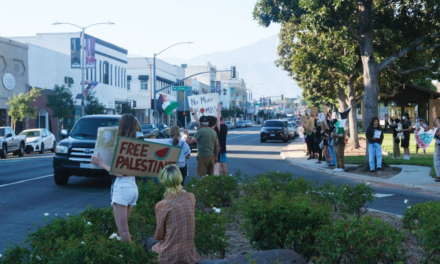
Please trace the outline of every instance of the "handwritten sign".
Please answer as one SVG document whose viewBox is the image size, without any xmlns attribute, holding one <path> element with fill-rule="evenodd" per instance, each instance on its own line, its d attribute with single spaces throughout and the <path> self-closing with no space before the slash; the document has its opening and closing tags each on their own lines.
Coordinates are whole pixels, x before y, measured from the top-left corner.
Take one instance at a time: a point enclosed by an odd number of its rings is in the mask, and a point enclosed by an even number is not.
<svg viewBox="0 0 440 264">
<path fill-rule="evenodd" d="M 212 93 L 210 94 L 197 95 L 189 96 L 188 97 L 189 106 L 192 107 L 197 116 L 199 117 L 203 115 L 210 116 L 217 116 L 217 112 L 219 100 L 219 94 L 217 93 Z M 194 120 L 194 118 L 192 114 L 190 119 Z"/>
<path fill-rule="evenodd" d="M 115 173 L 124 175 L 146 177 L 158 177 L 164 167 L 170 164 L 177 164 L 181 149 L 175 146 L 156 143 L 135 139 L 123 137 L 118 137 L 111 168 L 111 173 Z"/>
<path fill-rule="evenodd" d="M 312 117 L 317 117 L 318 113 L 318 108 L 316 107 L 312 107 L 311 112 L 311 114 L 314 116 Z"/>
<path fill-rule="evenodd" d="M 300 106 L 298 109 L 299 114 L 302 116 L 306 115 L 307 110 L 307 106 Z"/>
<path fill-rule="evenodd" d="M 105 164 L 111 164 L 114 153 L 115 146 L 116 146 L 118 127 L 117 126 L 113 127 L 98 127 L 97 138 L 94 150 L 94 156 L 97 156 L 99 152 L 101 158 Z M 89 164 L 91 169 L 102 169 L 101 167 L 93 164 Z"/>
<path fill-rule="evenodd" d="M 379 112 L 380 120 L 387 120 L 389 116 L 389 107 L 380 107 Z"/>
<path fill-rule="evenodd" d="M 328 113 L 328 110 L 327 105 L 323 105 L 322 110 L 323 108 L 323 113 L 324 113 L 326 117 Z"/>
</svg>

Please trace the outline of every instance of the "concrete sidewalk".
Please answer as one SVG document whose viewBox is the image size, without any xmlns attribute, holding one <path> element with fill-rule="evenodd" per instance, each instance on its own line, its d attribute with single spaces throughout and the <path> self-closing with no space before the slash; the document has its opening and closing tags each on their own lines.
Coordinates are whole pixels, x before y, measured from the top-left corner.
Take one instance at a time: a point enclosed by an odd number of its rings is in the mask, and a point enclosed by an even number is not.
<svg viewBox="0 0 440 264">
<path fill-rule="evenodd" d="M 439 192 L 440 192 L 440 182 L 435 182 L 433 178 L 429 175 L 431 168 L 427 167 L 411 165 L 391 165 L 389 166 L 402 168 L 402 170 L 399 174 L 387 179 L 380 178 L 345 172 L 335 172 L 331 171 L 336 167 L 328 167 L 326 163 L 316 164 L 316 159 L 307 160 L 308 156 L 305 156 L 303 141 L 297 139 L 282 150 L 280 156 L 287 161 L 295 165 L 309 169 L 319 171 L 328 174 L 343 178 L 348 178 L 360 180 L 367 182 L 371 182 L 384 183 L 412 188 L 417 188 Z M 358 165 L 346 164 L 346 167 L 353 167 Z"/>
</svg>

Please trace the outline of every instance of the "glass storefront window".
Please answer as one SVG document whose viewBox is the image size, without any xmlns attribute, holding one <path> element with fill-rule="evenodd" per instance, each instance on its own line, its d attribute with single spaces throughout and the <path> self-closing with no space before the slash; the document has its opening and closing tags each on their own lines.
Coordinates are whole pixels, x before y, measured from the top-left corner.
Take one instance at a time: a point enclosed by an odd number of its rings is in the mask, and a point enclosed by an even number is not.
<svg viewBox="0 0 440 264">
<path fill-rule="evenodd" d="M 401 119 L 402 114 L 401 111 L 401 107 L 396 104 L 395 101 L 391 101 L 389 105 L 389 116 L 392 118 L 396 118 Z"/>
<path fill-rule="evenodd" d="M 408 113 L 410 118 L 410 119 L 414 119 L 414 118 L 418 117 L 418 104 L 414 103 L 406 103 L 404 107 L 404 113 Z"/>
</svg>

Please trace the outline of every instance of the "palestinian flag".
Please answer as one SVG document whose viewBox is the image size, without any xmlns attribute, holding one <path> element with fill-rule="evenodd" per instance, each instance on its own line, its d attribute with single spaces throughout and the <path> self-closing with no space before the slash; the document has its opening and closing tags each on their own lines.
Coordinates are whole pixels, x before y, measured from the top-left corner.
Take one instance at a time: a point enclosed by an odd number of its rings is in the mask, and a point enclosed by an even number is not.
<svg viewBox="0 0 440 264">
<path fill-rule="evenodd" d="M 84 91 L 83 94 L 83 98 L 85 98 L 89 92 L 99 84 L 100 83 L 96 81 L 92 81 L 90 82 L 89 82 L 87 87 Z"/>
<path fill-rule="evenodd" d="M 167 115 L 171 115 L 173 114 L 173 110 L 177 108 L 179 104 L 178 102 L 172 102 L 168 101 L 164 98 L 162 94 L 161 94 L 158 99 L 158 103 L 156 107 L 157 107 L 159 113 L 163 112 Z"/>
<path fill-rule="evenodd" d="M 336 123 L 335 125 L 338 130 L 337 129 L 337 134 L 341 135 L 342 133 L 343 135 L 345 125 L 348 118 L 349 113 L 351 109 L 351 107 L 350 107 L 344 111 L 345 112 L 340 113 L 340 118 Z"/>
</svg>

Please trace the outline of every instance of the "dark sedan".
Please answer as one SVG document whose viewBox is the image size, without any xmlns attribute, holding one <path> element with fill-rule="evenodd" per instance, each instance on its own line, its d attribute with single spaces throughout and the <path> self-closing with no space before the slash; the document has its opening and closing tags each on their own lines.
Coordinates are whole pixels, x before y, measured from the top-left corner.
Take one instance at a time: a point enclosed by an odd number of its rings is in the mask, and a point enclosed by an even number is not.
<svg viewBox="0 0 440 264">
<path fill-rule="evenodd" d="M 287 142 L 289 137 L 288 130 L 288 126 L 287 121 L 277 120 L 267 120 L 263 125 L 263 126 L 260 132 L 260 140 L 261 142 L 265 142 L 268 140 L 282 140 L 283 142 Z"/>
<path fill-rule="evenodd" d="M 159 131 L 159 138 L 168 138 L 169 136 L 169 129 L 166 124 L 160 123 L 156 123 L 155 126 Z"/>
<path fill-rule="evenodd" d="M 197 122 L 193 121 L 191 121 L 191 122 L 187 124 L 186 130 L 188 130 L 188 133 L 190 137 L 194 137 L 194 136 L 196 133 L 200 128 Z M 192 144 L 190 146 L 191 149 L 197 149 L 197 144 L 196 142 Z"/>
<path fill-rule="evenodd" d="M 155 125 L 151 124 L 144 124 L 142 125 L 141 126 L 142 132 L 143 132 L 145 137 L 150 138 L 152 137 L 159 138 L 159 130 Z"/>
</svg>

